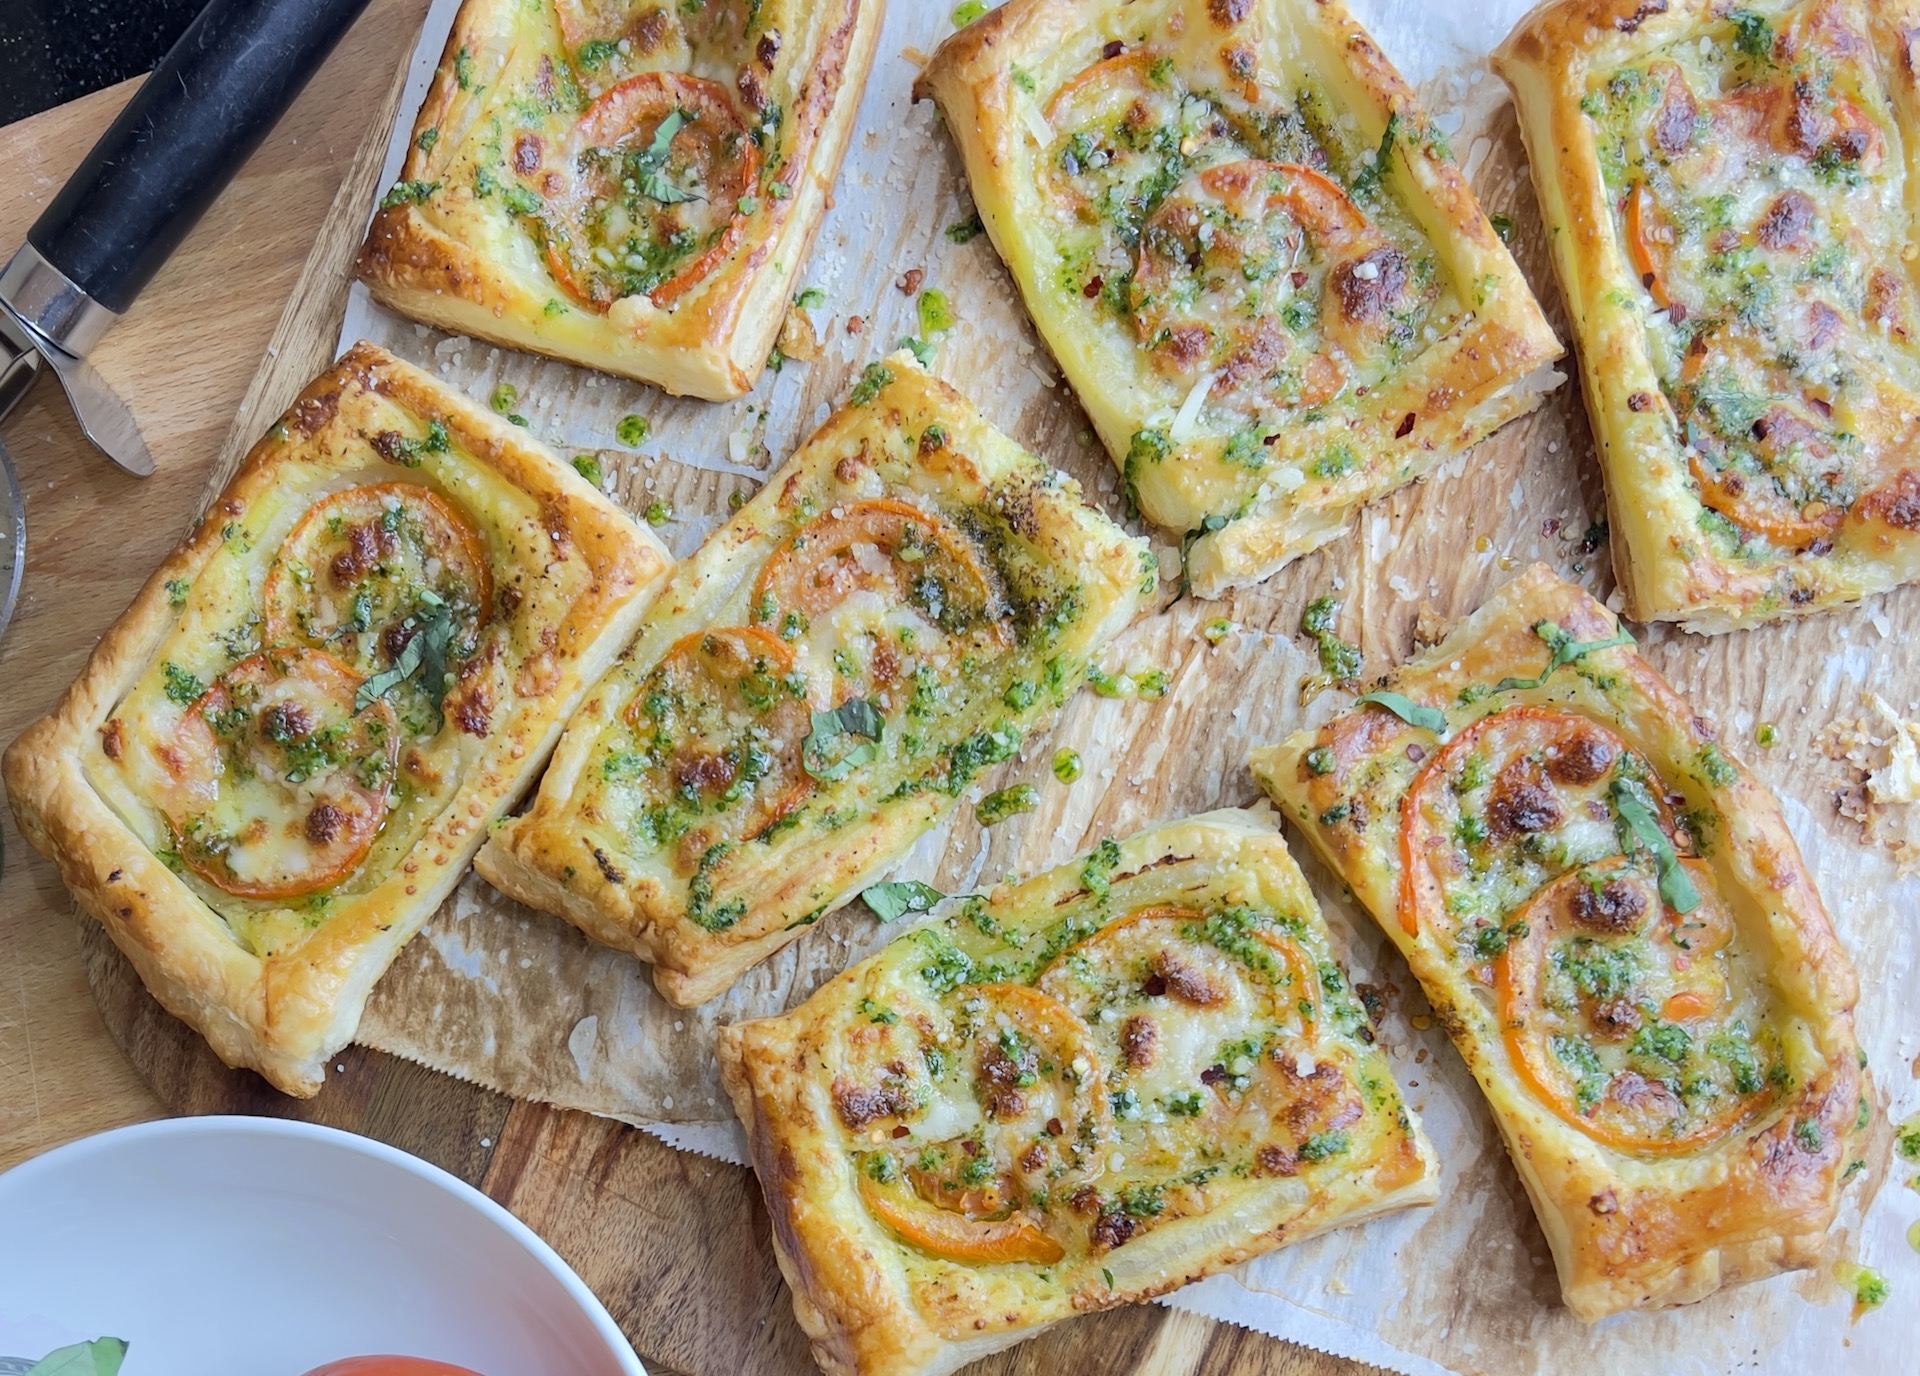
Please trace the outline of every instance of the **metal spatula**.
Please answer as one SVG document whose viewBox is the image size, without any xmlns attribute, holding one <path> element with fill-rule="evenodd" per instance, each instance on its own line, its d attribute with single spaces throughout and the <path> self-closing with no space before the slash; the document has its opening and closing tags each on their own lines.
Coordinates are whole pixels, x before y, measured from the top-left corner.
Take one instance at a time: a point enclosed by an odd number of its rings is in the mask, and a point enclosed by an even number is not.
<svg viewBox="0 0 1920 1376">
<path fill-rule="evenodd" d="M 26 242 L 0 272 L 0 419 L 4 419 L 44 368 L 56 375 L 88 439 L 120 467 L 141 477 L 152 473 L 153 461 L 130 411 L 87 361 L 88 351 L 132 302 L 282 115 L 369 0 L 212 0 L 161 62 L 29 232 Z M 0 635 L 4 633 L 17 600 L 25 557 L 23 501 L 4 448 L 0 452 Z M 112 524 L 96 527 L 109 539 Z"/>
</svg>

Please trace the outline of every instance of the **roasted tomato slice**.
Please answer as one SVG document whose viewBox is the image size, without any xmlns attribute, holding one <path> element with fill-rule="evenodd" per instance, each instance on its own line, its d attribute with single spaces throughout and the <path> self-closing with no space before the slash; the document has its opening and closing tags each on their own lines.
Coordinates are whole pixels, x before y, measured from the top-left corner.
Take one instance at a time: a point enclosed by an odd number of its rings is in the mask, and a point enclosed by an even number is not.
<svg viewBox="0 0 1920 1376">
<path fill-rule="evenodd" d="M 877 1148 L 862 1155 L 863 1193 L 876 1216 L 921 1250 L 962 1260 L 1058 1260 L 1065 1250 L 1026 1209 L 1030 1201 L 1071 1195 L 1105 1170 L 1110 1106 L 1093 1036 L 1074 1012 L 1036 988 L 1019 985 L 965 985 L 931 1010 L 907 1013 L 892 1024 L 873 1025 L 863 1016 L 848 1035 L 833 1093 L 842 1125 Z M 967 1127 L 953 1136 L 946 1123 Z"/>
<path fill-rule="evenodd" d="M 1675 231 L 1659 212 L 1652 193 L 1644 183 L 1636 182 L 1625 198 L 1622 208 L 1628 256 L 1643 285 L 1659 308 L 1666 309 L 1673 304 L 1669 288 L 1670 264 L 1675 244 Z"/>
<path fill-rule="evenodd" d="M 1085 223 L 1098 219 L 1104 211 L 1132 225 L 1152 209 L 1151 182 L 1164 166 L 1167 147 L 1178 146 L 1185 167 L 1201 167 L 1233 156 L 1232 129 L 1206 101 L 1189 101 L 1164 52 L 1138 50 L 1099 61 L 1070 79 L 1051 99 L 1044 114 L 1053 138 L 1046 151 L 1041 187 L 1055 205 Z"/>
<path fill-rule="evenodd" d="M 754 623 L 793 645 L 811 675 L 834 678 L 833 702 L 862 696 L 888 717 L 905 707 L 915 691 L 931 693 L 955 681 L 966 656 L 994 656 L 1012 645 L 998 577 L 966 536 L 944 517 L 896 500 L 882 499 L 835 509 L 790 535 L 768 560 L 752 593 L 750 615 Z"/>
<path fill-rule="evenodd" d="M 752 614 L 757 624 L 780 627 L 790 612 L 813 621 L 859 594 L 872 593 L 889 602 L 913 605 L 929 620 L 952 632 L 964 631 L 991 617 L 997 607 L 996 582 L 969 541 L 944 518 L 898 500 L 884 499 L 861 503 L 818 519 L 787 539 L 768 561 L 754 589 Z"/>
<path fill-rule="evenodd" d="M 1367 360 L 1418 298 L 1406 256 L 1389 243 L 1336 184 L 1310 167 L 1245 159 L 1190 175 L 1161 205 L 1142 230 L 1131 295 L 1137 333 L 1161 372 L 1184 382 L 1212 373 L 1211 398 L 1224 403 L 1243 393 L 1254 404 L 1318 405 L 1343 388 L 1355 364 Z"/>
<path fill-rule="evenodd" d="M 1606 1146 L 1651 1155 L 1682 1153 L 1723 1137 L 1756 1115 L 1772 1098 L 1771 1075 L 1781 1061 L 1762 1008 L 1731 987 L 1728 952 L 1734 926 L 1705 863 L 1683 861 L 1702 902 L 1684 917 L 1663 908 L 1654 872 L 1643 858 L 1618 858 L 1569 871 L 1537 892 L 1515 915 L 1514 935 L 1495 963 L 1495 994 L 1506 1047 L 1521 1077 L 1556 1115 Z"/>
<path fill-rule="evenodd" d="M 759 151 L 737 113 L 725 87 L 701 78 L 670 72 L 651 72 L 624 80 L 594 101 L 574 130 L 572 166 L 567 173 L 539 172 L 532 190 L 543 202 L 542 235 L 548 267 L 563 290 L 582 305 L 604 313 L 617 299 L 645 295 L 659 308 L 669 308 L 700 284 L 735 251 L 743 235 L 761 164 Z"/>
<path fill-rule="evenodd" d="M 275 650 L 243 660 L 214 683 L 188 710 L 174 739 L 155 748 L 167 782 L 160 799 L 183 864 L 220 890 L 245 898 L 282 900 L 334 886 L 360 866 L 389 813 L 401 741 L 395 714 L 382 700 L 356 712 L 361 676 L 334 656 L 310 649 Z"/>
<path fill-rule="evenodd" d="M 443 609 L 454 621 L 450 658 L 463 658 L 473 653 L 492 606 L 492 577 L 483 539 L 468 519 L 435 492 L 412 484 L 394 483 L 348 489 L 318 502 L 290 534 L 268 572 L 263 590 L 263 641 L 269 645 L 302 645 L 329 651 L 368 676 L 393 664 L 428 615 Z"/>
<path fill-rule="evenodd" d="M 1064 1246 L 1046 1233 L 1030 1215 L 1012 1214 L 999 1218 L 976 1218 L 925 1201 L 903 1184 L 883 1185 L 864 1174 L 860 1179 L 860 1196 L 871 1214 L 915 1248 L 932 1254 L 969 1262 L 1051 1264 L 1065 1257 Z"/>
<path fill-rule="evenodd" d="M 1688 452 L 1690 471 L 1699 489 L 1701 502 L 1749 532 L 1759 534 L 1782 549 L 1803 549 L 1831 536 L 1846 516 L 1841 508 L 1816 501 L 1797 508 L 1778 488 L 1769 473 L 1744 473 L 1733 467 L 1714 468 L 1697 447 Z"/>
<path fill-rule="evenodd" d="M 1209 913 L 1187 906 L 1154 906 L 1132 913 L 1064 951 L 1043 973 L 1037 986 L 1074 1011 L 1092 1030 L 1120 1115 L 1168 1123 L 1165 1131 L 1129 1148 L 1127 1160 L 1143 1167 L 1185 1160 L 1194 1135 L 1216 1142 L 1232 1138 L 1278 1149 L 1264 1154 L 1268 1161 L 1293 1160 L 1312 1135 L 1349 1126 L 1360 1114 L 1360 1102 L 1337 1067 L 1320 1062 L 1317 1052 L 1325 1002 L 1315 963 L 1282 924 L 1240 908 Z"/>
<path fill-rule="evenodd" d="M 690 833 L 693 843 L 676 851 L 679 868 L 691 874 L 700 854 L 720 843 L 758 837 L 800 805 L 814 786 L 802 766 L 802 745 L 810 728 L 810 693 L 789 646 L 762 629 L 733 627 L 692 634 L 675 643 L 646 677 L 624 712 L 632 746 L 609 753 L 601 768 L 620 802 L 625 828 L 646 849 L 667 845 Z"/>
<path fill-rule="evenodd" d="M 1571 865 L 1620 853 L 1612 791 L 1617 783 L 1647 797 L 1660 822 L 1680 851 L 1690 848 L 1686 838 L 1677 834 L 1670 808 L 1648 764 L 1613 729 L 1577 713 L 1544 706 L 1516 706 L 1476 721 L 1427 759 L 1402 801 L 1400 921 L 1410 936 L 1429 929 L 1454 945 L 1456 955 L 1468 968 L 1483 968 L 1505 939 L 1512 895 L 1530 893 Z"/>
</svg>

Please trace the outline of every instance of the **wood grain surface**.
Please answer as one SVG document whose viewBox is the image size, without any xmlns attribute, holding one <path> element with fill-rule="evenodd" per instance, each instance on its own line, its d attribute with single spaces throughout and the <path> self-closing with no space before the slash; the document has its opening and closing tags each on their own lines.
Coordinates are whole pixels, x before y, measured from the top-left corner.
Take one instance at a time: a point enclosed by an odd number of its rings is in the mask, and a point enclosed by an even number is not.
<svg viewBox="0 0 1920 1376">
<path fill-rule="evenodd" d="M 0 1169 L 81 1135 L 170 1113 L 261 1113 L 329 1124 L 395 1143 L 482 1187 L 551 1241 L 605 1301 L 652 1371 L 700 1376 L 803 1372 L 811 1367 L 768 1244 L 766 1214 L 749 1172 L 677 1151 L 620 1124 L 513 1100 L 378 1053 L 350 1048 L 322 1096 L 305 1103 L 281 1097 L 251 1073 L 230 1071 L 154 1002 L 97 927 L 78 918 L 51 865 L 27 850 L 7 814 L 0 926 Z M 108 625 L 202 506 L 211 480 L 331 357 L 349 263 L 374 185 L 380 145 L 425 0 L 378 0 L 280 126 L 95 356 L 103 372 L 131 402 L 160 466 L 146 482 L 127 477 L 90 451 L 55 387 L 40 385 L 3 432 L 28 493 L 30 564 L 21 615 L 0 649 L 0 741 L 48 710 Z M 1150 1306 L 1080 1319 L 970 1370 L 977 1373 L 1108 1372 L 1142 1376 L 1263 1372 L 1283 1376 L 1350 1376 L 1370 1369 L 1192 1315 Z M 15 243 L 138 83 L 129 83 L 0 131 L 0 243 Z"/>
</svg>

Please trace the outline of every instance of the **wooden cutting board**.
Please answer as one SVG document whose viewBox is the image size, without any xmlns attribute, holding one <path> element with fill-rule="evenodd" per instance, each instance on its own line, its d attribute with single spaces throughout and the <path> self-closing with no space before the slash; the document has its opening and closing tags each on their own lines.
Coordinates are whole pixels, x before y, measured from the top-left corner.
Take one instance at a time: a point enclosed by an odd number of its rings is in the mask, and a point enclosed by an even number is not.
<svg viewBox="0 0 1920 1376">
<path fill-rule="evenodd" d="M 700 1376 L 803 1372 L 812 1368 L 771 1253 L 760 1192 L 748 1171 L 672 1150 L 645 1134 L 610 1122 L 509 1099 L 393 1058 L 352 1048 L 316 1101 L 290 1101 L 249 1073 L 226 1070 L 197 1037 L 162 1011 L 95 925 L 79 920 L 51 865 L 25 848 L 8 814 L 3 823 L 7 866 L 0 883 L 0 1109 L 0 1168 L 88 1132 L 169 1113 L 240 1112 L 297 1118 L 361 1132 L 415 1152 L 482 1188 L 550 1240 L 605 1301 L 652 1371 Z M 210 481 L 332 356 L 350 259 L 374 191 L 382 143 L 426 0 L 377 0 L 284 122 L 95 357 L 103 372 L 129 399 L 158 460 L 159 474 L 144 483 L 121 474 L 88 449 L 56 389 L 44 383 L 4 429 L 29 497 L 30 564 L 21 617 L 0 647 L 0 742 L 49 709 L 104 630 L 203 505 Z M 1155 1305 L 1084 1318 L 969 1370 L 976 1373 L 1102 1372 L 1138 1376 L 1267 1372 L 1293 1376 L 1348 1376 L 1371 1369 Z M 15 243 L 135 88 L 133 82 L 0 130 L 0 243 Z"/>
</svg>

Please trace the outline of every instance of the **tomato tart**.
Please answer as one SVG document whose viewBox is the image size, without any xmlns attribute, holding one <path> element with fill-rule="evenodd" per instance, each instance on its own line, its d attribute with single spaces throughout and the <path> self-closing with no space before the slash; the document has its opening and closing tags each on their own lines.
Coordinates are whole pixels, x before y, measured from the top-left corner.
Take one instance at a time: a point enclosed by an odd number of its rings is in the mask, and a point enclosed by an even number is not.
<svg viewBox="0 0 1920 1376">
<path fill-rule="evenodd" d="M 1096 849 L 1047 874 L 964 900 L 955 914 L 904 936 L 825 986 L 797 1011 L 721 1030 L 718 1057 L 768 1203 L 776 1252 L 820 1368 L 834 1376 L 932 1376 L 952 1370 L 1076 1314 L 1144 1300 L 1292 1242 L 1437 1197 L 1437 1164 L 1333 952 L 1316 902 L 1268 816 L 1225 810 L 1170 823 Z"/>
<path fill-rule="evenodd" d="M 252 451 L 195 528 L 101 640 L 79 681 L 5 753 L 4 780 L 24 836 L 55 862 L 83 908 L 103 925 L 163 1006 L 202 1033 L 228 1065 L 252 1067 L 288 1094 L 311 1095 L 323 1084 L 327 1059 L 352 1039 L 371 986 L 459 880 L 489 826 L 536 777 L 565 720 L 619 652 L 667 573 L 668 555 L 644 529 L 525 433 L 379 349 L 360 344 L 310 387 Z"/>
<path fill-rule="evenodd" d="M 1092 654 L 1125 626 L 1158 585 L 1154 555 L 1085 501 L 1077 484 L 995 431 L 968 403 L 902 351 L 868 367 L 843 407 L 675 575 L 623 660 L 571 725 L 531 809 L 499 831 L 479 856 L 479 872 L 509 895 L 571 921 L 591 937 L 651 961 L 658 989 L 678 1007 L 706 1002 L 891 865 L 990 768 L 1013 758 L 1085 681 Z"/>
<path fill-rule="evenodd" d="M 429 324 L 661 385 L 669 392 L 719 401 L 750 390 L 770 355 L 846 150 L 877 42 L 885 0 L 464 0 L 415 127 L 399 181 L 384 194 L 360 254 L 357 273 L 381 303 Z"/>
<path fill-rule="evenodd" d="M 935 99 L 960 150 L 982 221 L 1140 510 L 1159 525 L 1190 534 L 1190 585 L 1204 597 L 1260 579 L 1339 534 L 1360 505 L 1406 484 L 1539 403 L 1561 350 L 1521 275 L 1452 161 L 1444 135 L 1339 0 L 1013 0 L 947 40 L 931 59 L 916 90 Z"/>
<path fill-rule="evenodd" d="M 1679 0 L 1653 8 L 1633 0 L 1564 0 L 1534 12 L 1495 54 L 1495 65 L 1514 90 L 1555 263 L 1578 332 L 1586 397 L 1606 480 L 1615 563 L 1630 615 L 1712 633 L 1855 600 L 1920 577 L 1920 302 L 1915 296 L 1912 138 L 1920 131 L 1913 44 L 1920 7 L 1911 1 L 1813 0 L 1732 7 L 1714 0 Z"/>
<path fill-rule="evenodd" d="M 1612 616 L 1582 591 L 1536 566 L 1352 710 L 1252 757 L 1254 774 L 1399 947 L 1487 1099 L 1555 1256 L 1566 1304 L 1581 1319 L 1694 1301 L 1723 1287 L 1818 1263 L 1867 1118 L 1867 1089 L 1853 1027 L 1856 980 L 1776 802 L 1715 738 L 1712 728 L 1645 662 Z"/>
</svg>

